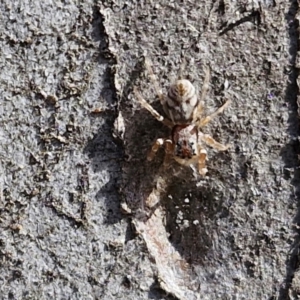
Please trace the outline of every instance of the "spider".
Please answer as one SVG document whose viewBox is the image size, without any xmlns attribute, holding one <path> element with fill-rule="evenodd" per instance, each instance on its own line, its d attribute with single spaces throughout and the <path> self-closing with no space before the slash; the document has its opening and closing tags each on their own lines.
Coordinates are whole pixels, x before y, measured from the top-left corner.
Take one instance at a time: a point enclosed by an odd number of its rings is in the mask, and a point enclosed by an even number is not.
<svg viewBox="0 0 300 300">
<path fill-rule="evenodd" d="M 231 101 L 229 100 L 212 114 L 202 118 L 204 107 L 204 100 L 208 91 L 210 76 L 210 69 L 207 67 L 205 71 L 205 78 L 200 98 L 197 97 L 195 88 L 189 80 L 183 79 L 179 79 L 169 87 L 167 95 L 163 95 L 153 72 L 150 61 L 146 57 L 145 64 L 155 90 L 160 100 L 167 118 L 158 113 L 142 96 L 136 87 L 134 87 L 134 92 L 137 99 L 141 105 L 151 113 L 151 115 L 171 129 L 171 136 L 168 138 L 158 138 L 154 143 L 147 157 L 150 162 L 153 159 L 160 147 L 164 146 L 165 152 L 164 165 L 168 165 L 173 158 L 182 165 L 191 167 L 197 165 L 200 175 L 205 176 L 208 171 L 206 167 L 207 153 L 204 147 L 204 143 L 219 151 L 226 151 L 231 145 L 224 145 L 216 141 L 209 135 L 203 133 L 200 129 L 206 125 L 214 118 L 221 113 L 227 108 Z"/>
</svg>

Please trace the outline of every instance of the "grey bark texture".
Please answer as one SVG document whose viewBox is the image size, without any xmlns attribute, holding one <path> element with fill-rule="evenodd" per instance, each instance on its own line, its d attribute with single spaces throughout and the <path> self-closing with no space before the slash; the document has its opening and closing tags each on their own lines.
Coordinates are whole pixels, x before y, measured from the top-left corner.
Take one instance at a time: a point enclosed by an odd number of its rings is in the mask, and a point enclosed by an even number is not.
<svg viewBox="0 0 300 300">
<path fill-rule="evenodd" d="M 268 299 L 291 300 L 300 299 L 299 220 L 299 126 L 298 99 L 299 3 L 295 0 L 179 1 L 35 1 L 1 1 L 0 58 L 1 71 L 0 184 L 0 299 Z M 204 130 L 222 143 L 229 143 L 233 146 L 227 152 L 217 152 L 208 148 L 208 174 L 204 178 L 174 163 L 168 170 L 162 167 L 163 151 L 151 162 L 146 162 L 146 156 L 155 138 L 168 136 L 168 130 L 139 105 L 132 90 L 135 85 L 148 102 L 162 113 L 160 105 L 144 65 L 145 56 L 150 58 L 159 84 L 164 92 L 177 76 L 182 62 L 187 62 L 183 75 L 194 83 L 200 95 L 205 65 L 211 68 L 210 90 L 205 100 L 207 114 L 211 113 L 228 99 L 232 100 L 230 107 Z M 148 205 L 154 199 L 155 205 Z"/>
</svg>

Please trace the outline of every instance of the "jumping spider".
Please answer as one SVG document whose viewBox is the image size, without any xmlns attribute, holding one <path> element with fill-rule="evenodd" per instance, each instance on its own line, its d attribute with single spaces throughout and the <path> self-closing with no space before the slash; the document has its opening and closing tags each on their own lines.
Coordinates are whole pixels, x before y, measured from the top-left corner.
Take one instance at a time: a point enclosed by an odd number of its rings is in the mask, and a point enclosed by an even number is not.
<svg viewBox="0 0 300 300">
<path fill-rule="evenodd" d="M 229 100 L 210 116 L 202 117 L 204 108 L 204 100 L 208 90 L 210 77 L 210 69 L 206 67 L 206 73 L 200 99 L 197 97 L 195 88 L 189 80 L 183 79 L 178 79 L 175 83 L 171 85 L 166 96 L 162 94 L 151 67 L 150 61 L 146 57 L 145 64 L 148 72 L 165 113 L 168 118 L 162 116 L 148 103 L 144 99 L 135 86 L 133 91 L 141 105 L 151 113 L 154 117 L 172 130 L 170 138 L 160 138 L 155 141 L 148 155 L 147 159 L 152 160 L 158 150 L 161 146 L 165 146 L 165 155 L 164 164 L 168 165 L 173 157 L 179 163 L 186 166 L 198 165 L 199 174 L 203 176 L 207 173 L 206 163 L 207 153 L 204 147 L 203 142 L 220 151 L 226 151 L 231 145 L 223 145 L 214 140 L 211 136 L 200 131 L 200 129 L 210 122 L 216 116 L 221 113 L 227 108 L 231 101 Z"/>
</svg>

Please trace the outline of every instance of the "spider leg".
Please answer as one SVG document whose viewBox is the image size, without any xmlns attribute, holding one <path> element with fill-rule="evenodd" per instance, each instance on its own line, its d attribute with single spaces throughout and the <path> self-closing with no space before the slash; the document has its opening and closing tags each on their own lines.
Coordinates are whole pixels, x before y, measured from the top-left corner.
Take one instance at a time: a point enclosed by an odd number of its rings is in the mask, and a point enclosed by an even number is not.
<svg viewBox="0 0 300 300">
<path fill-rule="evenodd" d="M 208 170 L 207 171 L 206 165 L 207 153 L 205 149 L 201 148 L 199 149 L 198 164 L 198 168 L 200 175 L 205 176 Z"/>
<path fill-rule="evenodd" d="M 160 87 L 158 83 L 155 75 L 151 66 L 151 62 L 150 58 L 146 57 L 145 58 L 145 64 L 147 71 L 149 74 L 150 80 L 151 80 L 155 90 L 159 98 L 162 105 L 165 103 L 165 99 Z"/>
<path fill-rule="evenodd" d="M 196 121 L 199 120 L 201 115 L 203 114 L 204 106 L 204 100 L 207 94 L 207 92 L 209 88 L 210 74 L 210 68 L 208 67 L 206 67 L 205 73 L 205 77 L 202 88 L 201 93 L 201 95 L 198 104 L 193 113 L 193 118 L 194 122 L 198 122 Z"/>
<path fill-rule="evenodd" d="M 167 139 L 164 141 L 165 149 L 165 153 L 164 162 L 164 166 L 169 166 L 172 158 L 174 154 L 174 146 L 173 142 L 169 139 Z"/>
<path fill-rule="evenodd" d="M 160 147 L 164 146 L 165 148 L 165 155 L 163 165 L 165 166 L 169 166 L 174 152 L 174 146 L 173 142 L 169 139 L 158 138 L 154 143 L 152 146 L 150 151 L 147 157 L 148 162 L 149 161 L 153 160 L 153 159 Z"/>
<path fill-rule="evenodd" d="M 209 116 L 208 116 L 203 119 L 198 121 L 197 124 L 199 128 L 205 126 L 207 124 L 214 118 L 219 114 L 220 114 L 228 107 L 231 102 L 231 100 L 227 100 L 224 105 L 222 105 L 219 109 Z"/>
<path fill-rule="evenodd" d="M 153 117 L 157 119 L 157 120 L 161 122 L 165 125 L 171 128 L 173 127 L 173 125 L 171 121 L 165 118 L 161 115 L 147 102 L 144 99 L 140 93 L 137 89 L 138 88 L 134 87 L 134 91 L 135 95 L 142 106 L 143 107 L 149 111 Z"/>
<path fill-rule="evenodd" d="M 151 148 L 150 152 L 148 153 L 147 160 L 149 161 L 153 160 L 153 159 L 160 147 L 162 147 L 164 145 L 165 141 L 163 138 L 158 138 L 154 143 Z"/>
<path fill-rule="evenodd" d="M 219 151 L 224 151 L 231 147 L 231 145 L 227 144 L 228 145 L 224 145 L 220 143 L 219 143 L 213 139 L 210 135 L 206 134 L 202 134 L 200 135 L 199 136 L 201 140 L 202 140 L 207 144 L 213 148 L 218 150 Z"/>
<path fill-rule="evenodd" d="M 178 74 L 178 78 L 179 80 L 184 79 L 183 76 L 184 78 L 183 74 L 187 64 L 186 60 L 183 58 L 182 60 Z"/>
</svg>

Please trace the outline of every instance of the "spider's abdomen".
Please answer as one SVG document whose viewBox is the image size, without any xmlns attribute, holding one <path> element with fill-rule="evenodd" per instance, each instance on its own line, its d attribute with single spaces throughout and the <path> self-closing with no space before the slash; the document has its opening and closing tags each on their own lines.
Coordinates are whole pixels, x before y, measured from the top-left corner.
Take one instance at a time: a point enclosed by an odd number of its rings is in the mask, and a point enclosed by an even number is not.
<svg viewBox="0 0 300 300">
<path fill-rule="evenodd" d="M 182 124 L 187 123 L 191 121 L 193 112 L 198 103 L 195 87 L 193 85 L 189 80 L 178 80 L 176 83 L 170 86 L 164 105 L 165 112 L 174 124 Z"/>
</svg>

